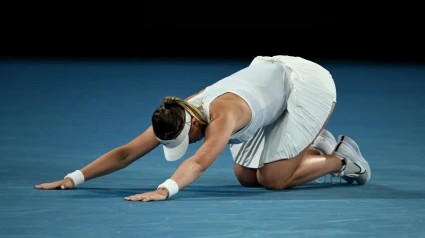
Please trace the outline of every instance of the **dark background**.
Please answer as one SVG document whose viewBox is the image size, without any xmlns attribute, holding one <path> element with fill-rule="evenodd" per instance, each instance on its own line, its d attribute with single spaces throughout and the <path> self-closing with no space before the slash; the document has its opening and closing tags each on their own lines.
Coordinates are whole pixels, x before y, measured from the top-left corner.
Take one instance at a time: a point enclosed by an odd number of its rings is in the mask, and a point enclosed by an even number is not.
<svg viewBox="0 0 425 238">
<path fill-rule="evenodd" d="M 15 8 L 4 8 L 2 19 L 2 41 L 0 53 L 4 57 L 40 57 L 153 58 L 175 57 L 230 58 L 252 58 L 258 55 L 293 55 L 313 59 L 383 61 L 425 62 L 420 7 L 404 3 L 380 5 L 346 3 L 340 4 L 315 1 L 303 2 L 254 2 L 228 3 L 204 2 L 200 3 L 152 2 L 144 2 L 132 5 L 107 4 L 47 6 L 25 4 Z"/>
</svg>

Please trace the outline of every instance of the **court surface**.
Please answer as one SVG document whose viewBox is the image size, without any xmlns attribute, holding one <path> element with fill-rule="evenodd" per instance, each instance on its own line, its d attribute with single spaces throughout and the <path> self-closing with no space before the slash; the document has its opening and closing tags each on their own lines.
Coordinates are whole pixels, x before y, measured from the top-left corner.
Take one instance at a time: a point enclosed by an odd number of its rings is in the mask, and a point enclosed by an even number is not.
<svg viewBox="0 0 425 238">
<path fill-rule="evenodd" d="M 227 149 L 201 178 L 168 201 L 146 203 L 124 201 L 125 196 L 150 191 L 170 176 L 181 162 L 166 162 L 160 148 L 121 171 L 87 182 L 73 190 L 40 191 L 33 188 L 36 184 L 61 180 L 65 174 L 81 168 L 106 152 L 133 139 L 149 126 L 151 114 L 164 96 L 171 95 L 183 98 L 224 77 L 248 65 L 250 60 L 231 61 L 227 60 L 204 61 L 200 60 L 129 61 L 61 60 L 2 60 L 0 64 L 0 238 L 29 237 L 60 237 L 65 238 L 88 237 L 172 237 L 176 238 L 245 237 L 425 237 L 425 106 L 425 65 L 366 62 L 318 62 L 332 73 L 337 86 L 338 103 L 326 129 L 337 135 L 343 133 L 355 139 L 372 168 L 372 180 L 364 186 L 330 183 L 328 176 L 323 184 L 312 182 L 300 187 L 283 191 L 273 191 L 240 187 L 234 175 L 230 153 Z M 194 144 L 187 154 L 193 154 L 200 144 Z"/>
</svg>

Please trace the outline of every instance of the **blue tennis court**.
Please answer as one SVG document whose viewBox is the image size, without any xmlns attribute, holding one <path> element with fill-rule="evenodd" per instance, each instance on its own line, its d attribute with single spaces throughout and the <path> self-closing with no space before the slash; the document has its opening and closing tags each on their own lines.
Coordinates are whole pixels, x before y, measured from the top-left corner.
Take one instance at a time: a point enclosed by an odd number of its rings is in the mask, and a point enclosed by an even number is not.
<svg viewBox="0 0 425 238">
<path fill-rule="evenodd" d="M 303 186 L 283 191 L 270 191 L 259 188 L 244 188 L 239 185 L 233 173 L 232 159 L 227 149 L 212 167 L 197 181 L 167 201 L 146 203 L 124 201 L 125 196 L 151 191 L 171 175 L 181 162 L 166 162 L 160 147 L 123 170 L 85 183 L 73 190 L 36 190 L 33 185 L 60 180 L 68 173 L 81 168 L 108 151 L 133 139 L 149 126 L 152 112 L 161 102 L 162 97 L 170 95 L 184 98 L 210 84 L 248 65 L 251 60 L 86 60 L 28 60 L 0 60 L 0 187 L 0 238 L 29 237 L 97 237 L 171 237 L 176 238 L 245 237 L 425 237 L 425 119 L 425 66 L 413 63 L 316 61 L 332 73 L 337 86 L 338 102 L 327 128 L 336 135 L 343 133 L 355 139 L 372 168 L 372 179 L 364 186 L 330 183 L 329 175 L 324 183 L 312 182 Z M 188 153 L 194 153 L 201 143 L 190 146 Z"/>
</svg>

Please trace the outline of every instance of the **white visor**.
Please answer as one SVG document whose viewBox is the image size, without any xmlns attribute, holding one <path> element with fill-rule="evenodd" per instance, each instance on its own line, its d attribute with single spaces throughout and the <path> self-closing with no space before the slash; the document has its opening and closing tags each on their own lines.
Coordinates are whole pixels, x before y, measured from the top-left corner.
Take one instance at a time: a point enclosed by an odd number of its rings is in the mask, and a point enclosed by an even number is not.
<svg viewBox="0 0 425 238">
<path fill-rule="evenodd" d="M 191 117 L 189 113 L 185 110 L 186 118 L 184 125 L 184 127 L 180 134 L 174 139 L 170 140 L 162 140 L 158 138 L 157 138 L 159 142 L 163 145 L 164 154 L 167 161 L 175 161 L 181 158 L 186 152 L 188 148 L 189 142 L 189 136 L 188 134 L 190 130 L 191 126 Z"/>
</svg>

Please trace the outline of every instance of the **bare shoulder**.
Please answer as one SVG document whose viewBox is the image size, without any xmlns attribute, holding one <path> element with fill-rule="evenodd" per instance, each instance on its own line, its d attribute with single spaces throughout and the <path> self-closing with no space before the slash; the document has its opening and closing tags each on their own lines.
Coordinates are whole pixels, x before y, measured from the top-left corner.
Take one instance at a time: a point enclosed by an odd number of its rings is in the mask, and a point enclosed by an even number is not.
<svg viewBox="0 0 425 238">
<path fill-rule="evenodd" d="M 197 93 L 194 94 L 186 98 L 185 101 L 188 101 L 192 98 L 200 94 L 206 90 L 204 89 L 203 89 Z"/>
<path fill-rule="evenodd" d="M 251 121 L 252 113 L 250 108 L 248 104 L 239 96 L 232 93 L 226 93 L 217 98 L 211 103 L 210 107 L 210 111 L 211 121 L 219 117 L 225 117 L 236 121 L 236 131 L 246 126 Z"/>
</svg>

